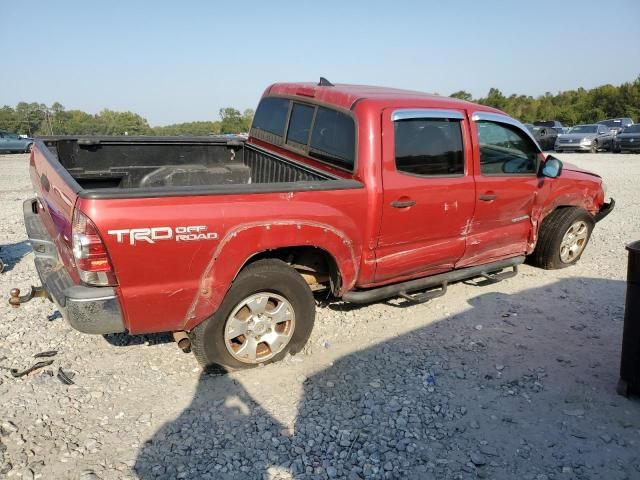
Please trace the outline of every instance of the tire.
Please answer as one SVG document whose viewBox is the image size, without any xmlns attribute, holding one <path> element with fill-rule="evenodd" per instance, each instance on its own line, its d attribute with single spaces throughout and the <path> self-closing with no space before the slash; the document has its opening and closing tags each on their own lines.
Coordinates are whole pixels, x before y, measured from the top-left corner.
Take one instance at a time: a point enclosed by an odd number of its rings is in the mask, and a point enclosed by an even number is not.
<svg viewBox="0 0 640 480">
<path fill-rule="evenodd" d="M 599 148 L 598 142 L 594 140 L 590 149 L 590 153 L 594 154 L 598 152 L 598 148 Z"/>
<path fill-rule="evenodd" d="M 278 361 L 289 353 L 295 354 L 304 347 L 312 331 L 315 318 L 315 301 L 309 286 L 299 274 L 285 262 L 275 259 L 258 260 L 244 268 L 235 279 L 216 313 L 194 328 L 189 334 L 194 355 L 204 369 L 217 366 L 229 371 L 249 368 Z"/>
<path fill-rule="evenodd" d="M 25 149 L 24 153 L 29 153 L 31 152 L 33 147 L 33 143 L 29 143 Z"/>
<path fill-rule="evenodd" d="M 593 217 L 584 209 L 573 207 L 567 207 L 555 210 L 544 219 L 540 227 L 536 248 L 529 258 L 530 263 L 544 269 L 560 269 L 573 265 L 579 260 L 587 245 L 595 223 Z M 575 250 L 568 246 L 575 239 Z M 569 236 L 572 228 L 574 229 L 573 238 Z"/>
</svg>

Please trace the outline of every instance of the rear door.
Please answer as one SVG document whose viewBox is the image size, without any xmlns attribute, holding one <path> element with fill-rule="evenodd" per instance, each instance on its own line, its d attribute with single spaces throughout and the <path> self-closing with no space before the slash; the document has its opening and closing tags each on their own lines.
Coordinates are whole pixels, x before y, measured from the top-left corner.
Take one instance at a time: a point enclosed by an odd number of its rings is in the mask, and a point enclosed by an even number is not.
<svg viewBox="0 0 640 480">
<path fill-rule="evenodd" d="M 598 125 L 598 137 L 597 137 L 600 148 L 611 148 L 612 146 L 614 134 L 614 130 L 609 129 L 609 127 L 602 125 Z"/>
<path fill-rule="evenodd" d="M 456 267 L 485 263 L 498 259 L 525 253 L 532 231 L 531 215 L 538 200 L 538 194 L 543 185 L 543 181 L 537 174 L 542 155 L 531 135 L 514 120 L 504 115 L 488 113 L 475 113 L 472 118 L 471 126 L 474 145 L 475 180 L 477 193 L 475 213 L 468 233 L 466 253 Z"/>
<path fill-rule="evenodd" d="M 383 202 L 381 227 L 376 252 L 377 264 L 375 281 L 380 282 L 451 269 L 464 254 L 466 228 L 473 215 L 475 196 L 473 173 L 471 169 L 471 142 L 464 110 L 410 109 L 385 109 L 383 113 Z"/>
<path fill-rule="evenodd" d="M 21 150 L 21 142 L 20 138 L 17 134 L 11 133 L 7 133 L 9 134 L 5 134 L 5 136 L 7 140 L 7 149 L 12 150 Z"/>
</svg>

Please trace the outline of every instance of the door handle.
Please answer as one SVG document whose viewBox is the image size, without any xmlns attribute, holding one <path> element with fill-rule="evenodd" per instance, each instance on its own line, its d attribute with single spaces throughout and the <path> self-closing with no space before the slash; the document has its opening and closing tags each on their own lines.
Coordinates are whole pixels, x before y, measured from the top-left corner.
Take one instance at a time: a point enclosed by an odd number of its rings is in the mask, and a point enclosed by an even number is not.
<svg viewBox="0 0 640 480">
<path fill-rule="evenodd" d="M 417 201 L 413 200 L 396 200 L 391 203 L 392 208 L 407 208 L 415 205 Z"/>
<path fill-rule="evenodd" d="M 497 197 L 497 195 L 493 194 L 483 194 L 485 195 L 480 195 L 479 199 L 482 201 L 492 201 L 496 199 Z"/>
</svg>

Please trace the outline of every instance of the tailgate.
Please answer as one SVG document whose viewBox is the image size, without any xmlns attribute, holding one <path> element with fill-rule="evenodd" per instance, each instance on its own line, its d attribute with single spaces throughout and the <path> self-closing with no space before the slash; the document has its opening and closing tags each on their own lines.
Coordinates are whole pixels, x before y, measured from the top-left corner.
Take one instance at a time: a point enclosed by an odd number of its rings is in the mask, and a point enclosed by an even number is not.
<svg viewBox="0 0 640 480">
<path fill-rule="evenodd" d="M 38 208 L 42 223 L 55 243 L 64 264 L 69 267 L 72 255 L 71 250 L 71 230 L 74 207 L 80 187 L 77 183 L 57 160 L 57 155 L 53 152 L 40 140 L 36 140 L 30 159 L 30 176 L 39 203 Z M 72 267 L 67 270 L 76 271 Z"/>
</svg>

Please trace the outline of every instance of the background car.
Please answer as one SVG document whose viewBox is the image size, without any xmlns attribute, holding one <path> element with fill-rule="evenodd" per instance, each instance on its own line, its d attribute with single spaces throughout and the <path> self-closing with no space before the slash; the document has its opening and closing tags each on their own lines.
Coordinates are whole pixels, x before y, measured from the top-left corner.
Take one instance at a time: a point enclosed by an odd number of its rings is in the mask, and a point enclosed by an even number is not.
<svg viewBox="0 0 640 480">
<path fill-rule="evenodd" d="M 532 124 L 537 127 L 542 127 L 551 128 L 558 134 L 562 133 L 566 133 L 568 129 L 560 121 L 554 120 L 549 120 L 545 121 L 536 121 Z"/>
<path fill-rule="evenodd" d="M 568 133 L 558 135 L 554 148 L 556 152 L 569 151 L 587 151 L 594 153 L 601 149 L 613 150 L 614 143 L 613 143 L 615 135 L 607 126 L 599 124 L 585 124 L 583 125 L 578 125 L 570 129 Z"/>
<path fill-rule="evenodd" d="M 627 151 L 640 152 L 640 124 L 635 124 L 626 128 L 620 133 L 615 136 L 613 152 Z"/>
<path fill-rule="evenodd" d="M 0 152 L 29 152 L 33 144 L 33 139 L 29 137 L 24 138 L 14 133 L 9 132 L 5 131 L 0 131 Z"/>
<path fill-rule="evenodd" d="M 556 131 L 556 129 L 551 127 L 537 126 L 533 124 L 524 124 L 531 133 L 542 149 L 543 150 L 553 150 L 555 145 L 556 140 L 559 132 Z"/>
<path fill-rule="evenodd" d="M 615 118 L 613 119 L 608 119 L 596 123 L 607 126 L 611 130 L 616 134 L 620 133 L 623 130 L 635 124 L 631 118 Z"/>
</svg>

